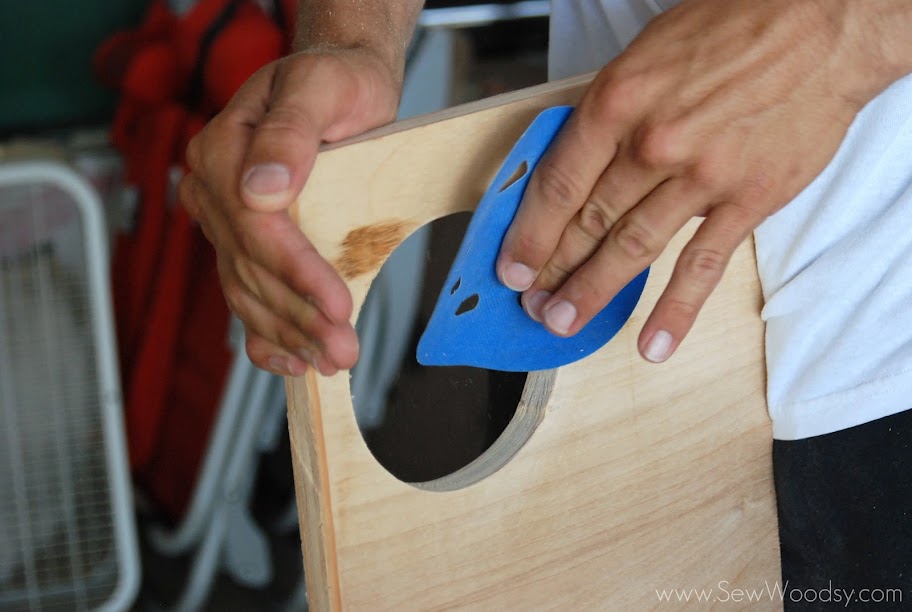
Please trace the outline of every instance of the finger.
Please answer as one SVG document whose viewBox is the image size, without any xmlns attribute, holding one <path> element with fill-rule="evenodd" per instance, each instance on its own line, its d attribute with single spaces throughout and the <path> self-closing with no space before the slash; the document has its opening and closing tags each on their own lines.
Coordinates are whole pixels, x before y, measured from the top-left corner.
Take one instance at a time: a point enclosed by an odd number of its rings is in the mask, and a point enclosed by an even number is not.
<svg viewBox="0 0 912 612">
<path fill-rule="evenodd" d="M 237 180 L 231 181 L 225 178 L 240 176 L 243 160 L 256 126 L 263 118 L 269 107 L 269 98 L 276 65 L 272 63 L 260 69 L 243 84 L 228 103 L 189 143 L 186 152 L 186 160 L 191 171 L 201 173 L 203 179 L 214 185 L 224 185 L 226 190 L 215 194 L 224 202 L 234 204 L 239 199 Z"/>
<path fill-rule="evenodd" d="M 270 311 L 251 294 L 243 289 L 238 283 L 230 281 L 230 272 L 223 274 L 220 266 L 225 296 L 231 310 L 240 318 L 248 332 L 255 334 L 281 350 L 286 354 L 294 356 L 311 365 L 318 371 L 327 376 L 335 373 L 338 369 L 321 354 L 318 346 L 312 339 L 305 336 L 293 326 L 278 317 Z"/>
<path fill-rule="evenodd" d="M 204 224 L 204 214 L 203 199 L 205 195 L 198 179 L 197 176 L 191 173 L 186 173 L 181 179 L 178 185 L 177 198 L 178 202 L 183 206 L 190 216 L 201 224 Z"/>
<path fill-rule="evenodd" d="M 357 359 L 359 348 L 357 334 L 347 320 L 341 324 L 334 324 L 306 299 L 296 294 L 263 267 L 247 259 L 235 259 L 233 263 L 236 275 L 244 286 L 250 289 L 260 302 L 281 319 L 292 324 L 306 337 L 313 339 L 319 350 L 334 366 L 340 369 L 352 368 Z"/>
<path fill-rule="evenodd" d="M 605 124 L 587 120 L 585 112 L 581 109 L 573 113 L 534 171 L 515 217 L 505 236 L 496 265 L 497 276 L 505 286 L 517 291 L 524 291 L 530 287 L 539 272 L 557 248 L 563 229 L 582 206 L 598 179 L 615 154 L 614 137 L 608 133 Z"/>
<path fill-rule="evenodd" d="M 351 297 L 347 287 L 332 267 L 319 254 L 286 213 L 260 213 L 243 208 L 238 210 L 224 210 L 213 203 L 215 199 L 195 174 L 187 174 L 179 185 L 179 199 L 199 222 L 207 238 L 222 252 L 233 252 L 238 244 L 245 257 L 271 272 L 292 291 L 295 302 L 305 297 L 334 323 L 350 327 L 348 321 L 352 313 Z M 346 358 L 339 356 L 340 362 L 348 362 Z M 270 303 L 278 305 L 278 300 Z"/>
<path fill-rule="evenodd" d="M 542 307 L 542 319 L 547 328 L 557 335 L 568 336 L 576 333 L 610 302 L 621 289 L 655 260 L 674 235 L 703 204 L 703 195 L 684 179 L 672 179 L 664 183 L 614 224 L 603 243 L 587 262 L 580 267 Z"/>
<path fill-rule="evenodd" d="M 247 329 L 246 336 L 246 353 L 253 364 L 260 368 L 281 376 L 302 376 L 311 365 L 297 356 L 292 355 Z"/>
<path fill-rule="evenodd" d="M 254 210 L 275 211 L 287 208 L 301 191 L 313 165 L 324 131 L 348 114 L 357 95 L 357 81 L 348 71 L 334 69 L 333 60 L 309 61 L 299 59 L 276 67 L 268 110 L 255 127 L 243 166 L 241 191 L 244 202 Z"/>
<path fill-rule="evenodd" d="M 653 362 L 663 362 L 672 355 L 691 328 L 704 304 L 721 279 L 733 253 L 759 222 L 741 209 L 728 205 L 721 205 L 712 209 L 694 236 L 681 252 L 670 280 L 645 324 L 639 337 L 638 346 L 642 357 Z"/>
<path fill-rule="evenodd" d="M 249 210 L 239 211 L 232 228 L 246 256 L 273 274 L 293 292 L 299 296 L 305 296 L 335 324 L 347 324 L 352 314 L 353 306 L 349 290 L 335 270 L 316 250 L 310 242 L 286 213 L 260 213 Z"/>
<path fill-rule="evenodd" d="M 555 252 L 545 265 L 530 288 L 524 293 L 523 304 L 528 314 L 535 320 L 541 321 L 540 305 L 595 253 L 610 230 L 619 219 L 654 190 L 664 177 L 662 172 L 642 168 L 629 157 L 619 152 L 615 159 L 599 179 L 585 203 L 565 228 Z"/>
</svg>

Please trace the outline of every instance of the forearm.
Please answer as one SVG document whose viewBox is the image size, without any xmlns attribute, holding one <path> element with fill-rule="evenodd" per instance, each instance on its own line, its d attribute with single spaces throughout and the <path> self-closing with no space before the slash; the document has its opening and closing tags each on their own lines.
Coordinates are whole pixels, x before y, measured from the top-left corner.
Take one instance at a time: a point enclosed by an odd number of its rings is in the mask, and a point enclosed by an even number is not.
<svg viewBox="0 0 912 612">
<path fill-rule="evenodd" d="M 869 37 L 871 43 L 877 49 L 885 71 L 885 76 L 892 81 L 912 73 L 912 0 L 864 0 L 859 2 L 859 8 L 867 13 Z"/>
<path fill-rule="evenodd" d="M 296 50 L 331 49 L 368 49 L 376 53 L 390 68 L 394 74 L 401 74 L 404 66 L 405 52 L 425 0 L 300 0 Z"/>
<path fill-rule="evenodd" d="M 849 88 L 845 93 L 861 103 L 865 103 L 895 81 L 912 72 L 912 0 L 816 0 L 817 5 L 828 13 L 836 35 L 848 42 L 835 59 L 843 69 L 843 85 Z"/>
</svg>

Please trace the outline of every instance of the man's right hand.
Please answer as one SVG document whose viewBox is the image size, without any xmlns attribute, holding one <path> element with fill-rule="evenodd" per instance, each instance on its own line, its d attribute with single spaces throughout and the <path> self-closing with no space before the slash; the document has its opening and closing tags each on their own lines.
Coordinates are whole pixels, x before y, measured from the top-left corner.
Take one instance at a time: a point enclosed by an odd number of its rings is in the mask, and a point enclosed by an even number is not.
<svg viewBox="0 0 912 612">
<path fill-rule="evenodd" d="M 187 155 L 189 171 L 180 185 L 180 201 L 198 222 L 217 252 L 218 270 L 227 303 L 246 328 L 246 350 L 253 364 L 280 375 L 301 375 L 310 364 L 325 376 L 353 366 L 358 356 L 358 339 L 351 324 L 352 302 L 347 287 L 289 217 L 287 210 L 304 186 L 321 142 L 336 141 L 391 121 L 395 117 L 400 85 L 396 72 L 379 57 L 361 48 L 297 53 L 266 66 L 251 77 L 228 104 L 189 144 Z"/>
</svg>

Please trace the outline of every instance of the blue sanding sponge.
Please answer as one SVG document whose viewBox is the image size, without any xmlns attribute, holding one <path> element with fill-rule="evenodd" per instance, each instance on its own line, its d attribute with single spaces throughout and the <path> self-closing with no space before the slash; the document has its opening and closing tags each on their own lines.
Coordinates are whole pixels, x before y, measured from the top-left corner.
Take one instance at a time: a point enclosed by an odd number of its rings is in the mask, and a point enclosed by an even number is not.
<svg viewBox="0 0 912 612">
<path fill-rule="evenodd" d="M 567 338 L 556 336 L 526 314 L 519 303 L 519 293 L 504 286 L 496 276 L 495 263 L 506 232 L 516 213 L 533 170 L 572 111 L 572 107 L 552 107 L 538 115 L 510 152 L 473 216 L 456 258 L 417 348 L 417 361 L 424 365 L 464 365 L 496 370 L 524 372 L 554 368 L 574 362 L 593 353 L 614 337 L 630 317 L 645 285 L 648 269 L 636 277 L 597 315 L 579 333 Z M 517 179 L 516 174 L 524 169 L 524 173 Z"/>
</svg>

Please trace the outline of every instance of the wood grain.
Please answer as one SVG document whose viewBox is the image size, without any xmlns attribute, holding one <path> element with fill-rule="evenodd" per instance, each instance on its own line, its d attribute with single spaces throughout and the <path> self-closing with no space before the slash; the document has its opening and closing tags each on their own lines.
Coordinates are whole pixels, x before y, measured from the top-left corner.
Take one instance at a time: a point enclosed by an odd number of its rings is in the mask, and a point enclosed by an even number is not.
<svg viewBox="0 0 912 612">
<path fill-rule="evenodd" d="M 724 278 L 676 355 L 662 366 L 644 362 L 636 352 L 636 335 L 669 277 L 677 254 L 698 225 L 696 220 L 680 233 L 653 267 L 644 294 L 629 323 L 606 347 L 584 360 L 555 371 L 530 375 L 523 401 L 507 431 L 485 455 L 455 474 L 421 486 L 398 481 L 378 464 L 365 445 L 354 418 L 347 371 L 325 379 L 312 374 L 289 382 L 289 414 L 308 588 L 314 610 L 680 609 L 684 604 L 660 602 L 656 589 L 713 589 L 716 597 L 733 588 L 761 589 L 780 580 L 776 516 L 771 473 L 771 431 L 764 397 L 763 326 L 759 316 L 761 297 L 752 242 L 739 247 Z M 519 92 L 390 127 L 322 151 L 293 215 L 320 252 L 344 274 L 358 311 L 385 256 L 410 231 L 446 214 L 473 209 L 511 146 L 536 114 L 548 106 L 576 102 L 588 81 L 584 77 Z M 751 607 L 718 601 L 690 604 L 694 609 Z M 752 604 L 758 610 L 778 609 L 782 603 L 765 598 Z M 377 242 L 352 239 L 377 235 Z"/>
</svg>

